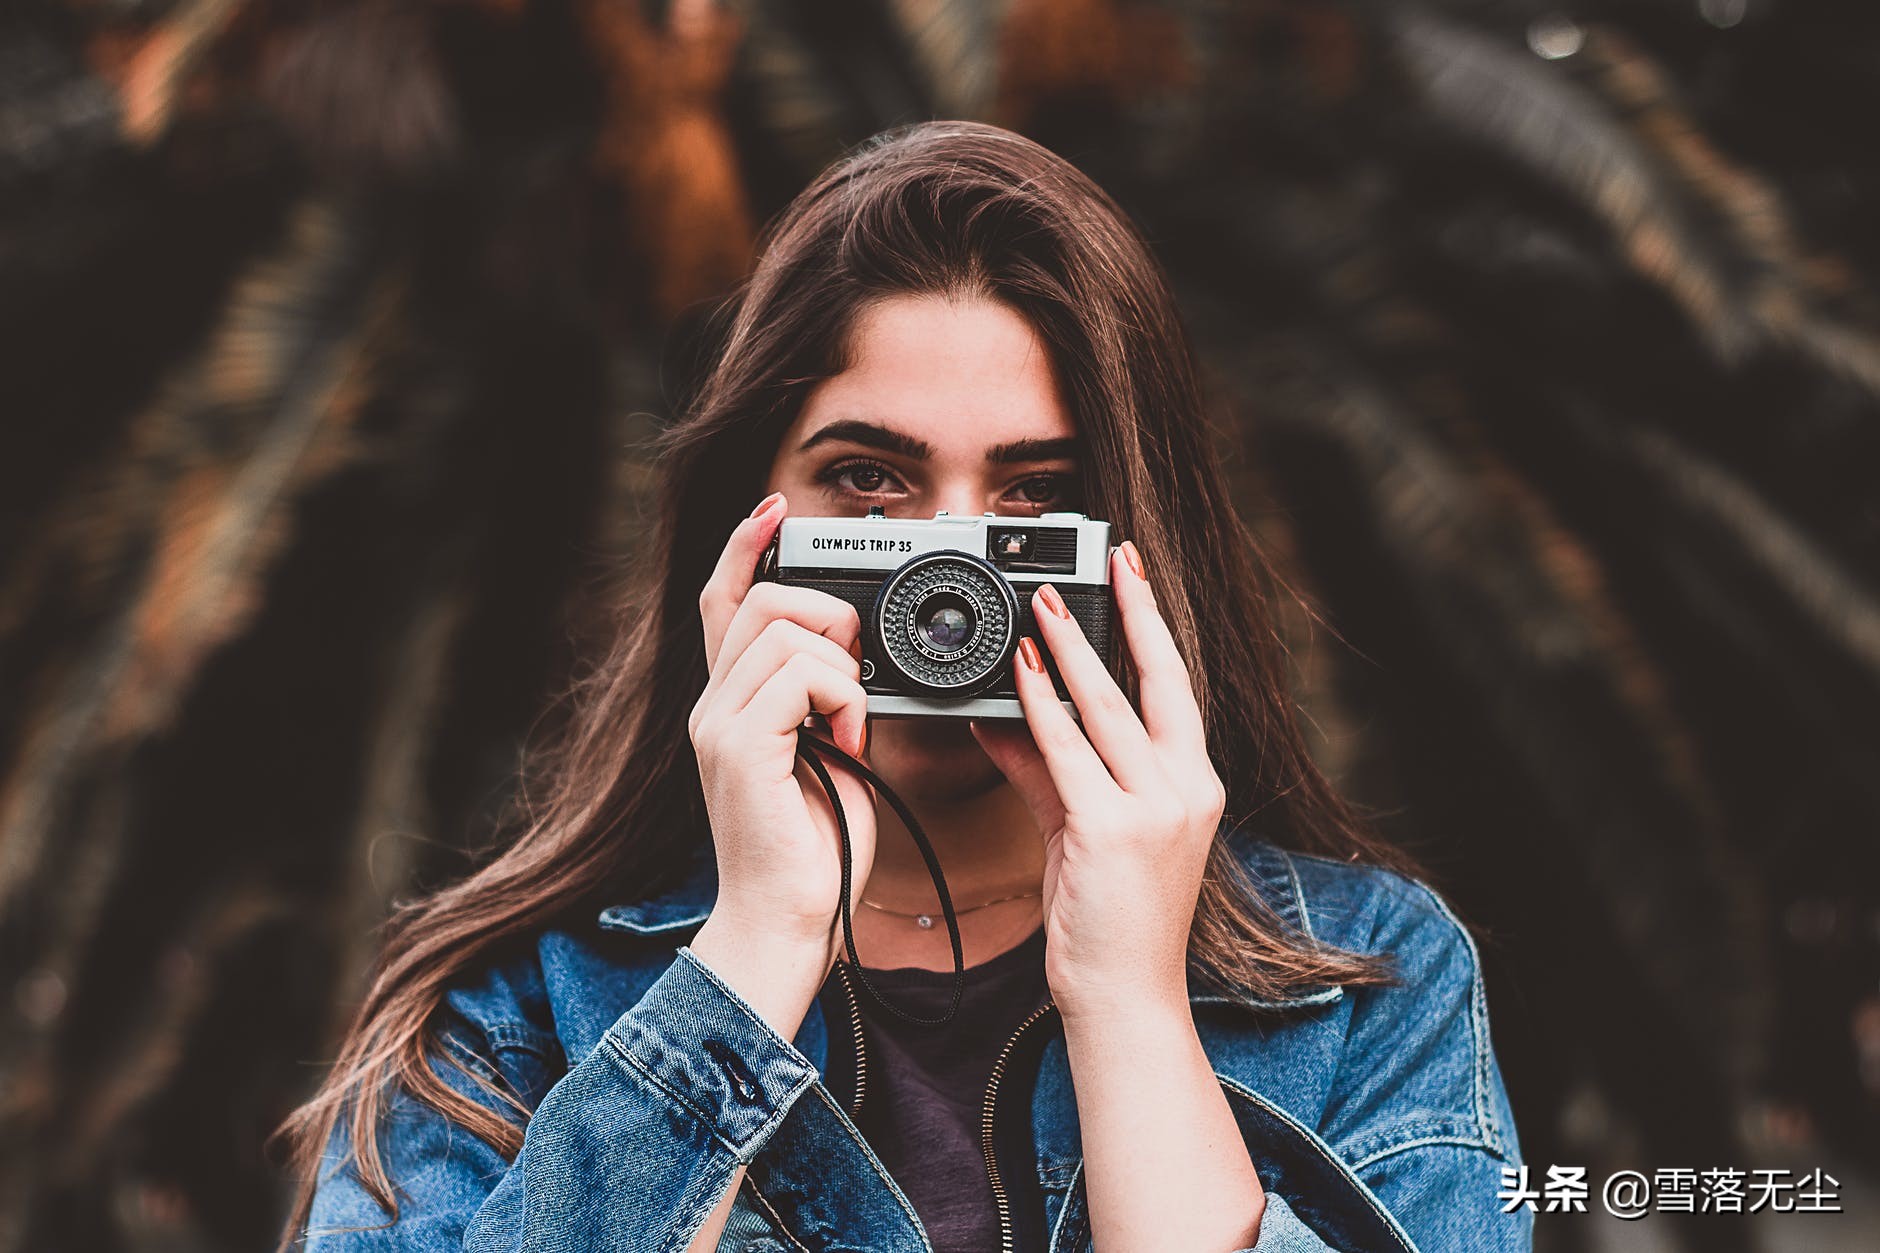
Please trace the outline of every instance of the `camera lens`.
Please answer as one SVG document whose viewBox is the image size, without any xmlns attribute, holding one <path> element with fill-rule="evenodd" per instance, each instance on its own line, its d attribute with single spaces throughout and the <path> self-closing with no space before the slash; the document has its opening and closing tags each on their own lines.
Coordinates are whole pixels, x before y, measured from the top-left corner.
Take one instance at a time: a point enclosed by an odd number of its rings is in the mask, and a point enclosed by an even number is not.
<svg viewBox="0 0 1880 1253">
<path fill-rule="evenodd" d="M 910 559 L 882 583 L 870 622 L 894 683 L 924 695 L 970 696 L 995 683 L 1010 661 L 1016 638 L 1018 607 L 1015 593 L 1002 575 L 982 558 L 954 550 L 937 550 Z"/>
<path fill-rule="evenodd" d="M 966 645 L 976 623 L 971 603 L 964 597 L 951 591 L 940 591 L 919 606 L 915 616 L 917 630 L 924 641 L 934 651 L 941 654 L 955 654 Z"/>
</svg>

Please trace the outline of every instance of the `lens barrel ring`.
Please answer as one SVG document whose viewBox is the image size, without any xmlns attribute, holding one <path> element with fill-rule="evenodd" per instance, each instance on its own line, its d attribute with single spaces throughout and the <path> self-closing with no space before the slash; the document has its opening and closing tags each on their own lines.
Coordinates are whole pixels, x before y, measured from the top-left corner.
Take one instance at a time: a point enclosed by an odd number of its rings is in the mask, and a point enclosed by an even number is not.
<svg viewBox="0 0 1880 1253">
<path fill-rule="evenodd" d="M 974 554 L 948 549 L 924 553 L 907 561 L 881 583 L 870 621 L 882 657 L 904 685 L 920 693 L 939 696 L 970 696 L 999 681 L 1016 648 L 1019 608 L 1015 591 L 998 569 Z M 962 629 L 966 634 L 955 646 L 952 636 Z"/>
</svg>

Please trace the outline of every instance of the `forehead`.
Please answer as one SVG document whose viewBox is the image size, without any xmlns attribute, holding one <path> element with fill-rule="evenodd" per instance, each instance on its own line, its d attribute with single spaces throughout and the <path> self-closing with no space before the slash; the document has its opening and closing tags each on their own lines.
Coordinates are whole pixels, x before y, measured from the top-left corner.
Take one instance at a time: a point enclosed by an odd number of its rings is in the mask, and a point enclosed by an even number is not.
<svg viewBox="0 0 1880 1253">
<path fill-rule="evenodd" d="M 850 336 L 847 369 L 819 383 L 805 401 L 791 435 L 801 439 L 832 420 L 861 419 L 919 434 L 941 452 L 1032 438 L 1057 439 L 1076 435 L 1075 423 L 1064 402 L 1048 348 L 1021 314 L 1005 304 L 981 298 L 948 299 L 935 296 L 892 296 L 870 304 L 858 315 Z"/>
</svg>

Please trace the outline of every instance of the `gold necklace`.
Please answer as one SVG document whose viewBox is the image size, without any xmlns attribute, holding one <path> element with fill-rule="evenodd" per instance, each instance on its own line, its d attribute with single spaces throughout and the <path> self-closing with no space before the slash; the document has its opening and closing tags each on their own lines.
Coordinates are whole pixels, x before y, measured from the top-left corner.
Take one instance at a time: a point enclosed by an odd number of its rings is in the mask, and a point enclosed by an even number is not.
<svg viewBox="0 0 1880 1253">
<path fill-rule="evenodd" d="M 913 913 L 895 910 L 882 906 L 863 898 L 860 903 L 884 913 L 913 919 L 921 929 L 932 929 L 935 921 L 932 913 Z M 1004 902 L 1042 895 L 1042 889 L 1003 897 L 964 908 L 955 908 L 953 912 L 956 916 Z"/>
</svg>

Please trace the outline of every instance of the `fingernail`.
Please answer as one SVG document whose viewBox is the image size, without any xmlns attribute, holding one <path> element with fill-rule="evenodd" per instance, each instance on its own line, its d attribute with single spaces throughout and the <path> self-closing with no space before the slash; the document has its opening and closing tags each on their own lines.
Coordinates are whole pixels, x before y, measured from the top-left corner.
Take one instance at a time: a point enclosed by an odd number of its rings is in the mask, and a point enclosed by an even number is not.
<svg viewBox="0 0 1880 1253">
<path fill-rule="evenodd" d="M 860 663 L 864 658 L 864 653 L 862 641 L 859 636 L 852 641 L 848 648 L 849 654 Z"/>
<path fill-rule="evenodd" d="M 1025 665 L 1032 671 L 1039 674 L 1045 673 L 1041 656 L 1036 643 L 1029 637 L 1021 637 L 1018 648 L 1018 654 Z"/>
<path fill-rule="evenodd" d="M 865 757 L 868 747 L 870 732 L 869 722 L 865 719 L 862 725 L 859 741 L 859 746 L 856 756 L 860 758 Z"/>
<path fill-rule="evenodd" d="M 1049 611 L 1062 619 L 1068 620 L 1070 615 L 1066 606 L 1053 586 L 1049 584 L 1040 585 L 1039 594 Z"/>
<path fill-rule="evenodd" d="M 1122 553 L 1130 568 L 1138 578 L 1146 578 L 1144 567 L 1140 554 L 1132 541 L 1125 540 L 1121 546 Z"/>
<path fill-rule="evenodd" d="M 773 507 L 784 495 L 780 492 L 773 492 L 762 500 L 749 516 L 753 519 L 761 517 Z"/>
</svg>

